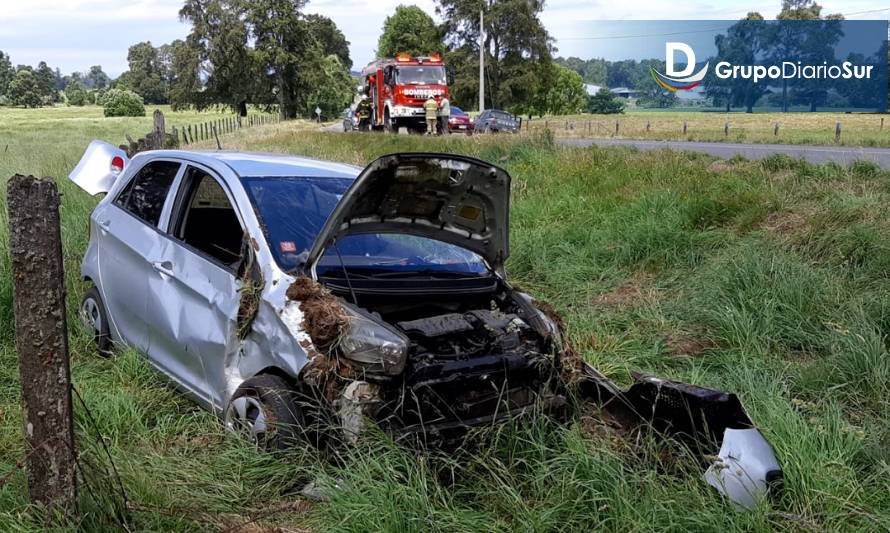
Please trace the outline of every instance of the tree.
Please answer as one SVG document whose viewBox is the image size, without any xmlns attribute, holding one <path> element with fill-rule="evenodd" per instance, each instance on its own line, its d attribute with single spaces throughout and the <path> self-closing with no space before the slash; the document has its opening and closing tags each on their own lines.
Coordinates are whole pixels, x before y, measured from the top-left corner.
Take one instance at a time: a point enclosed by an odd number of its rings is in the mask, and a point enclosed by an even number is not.
<svg viewBox="0 0 890 533">
<path fill-rule="evenodd" d="M 456 71 L 469 74 L 474 66 L 478 76 L 479 37 L 480 33 L 479 19 L 480 9 L 484 12 L 485 38 L 483 45 L 486 68 L 486 99 L 490 107 L 518 110 L 531 107 L 542 89 L 551 83 L 552 40 L 538 17 L 544 6 L 543 0 L 481 0 L 438 0 L 437 12 L 445 21 L 443 28 L 447 42 L 452 45 L 453 51 L 447 57 Z M 475 100 L 478 101 L 478 87 L 473 81 L 464 86 L 458 85 L 455 92 L 461 105 L 472 104 L 469 93 L 475 85 Z"/>
<path fill-rule="evenodd" d="M 64 92 L 69 105 L 78 106 L 85 106 L 88 102 L 88 95 L 85 86 L 78 80 L 67 85 Z"/>
<path fill-rule="evenodd" d="M 821 15 L 822 7 L 813 0 L 783 0 L 781 12 L 776 17 L 777 20 L 820 20 L 824 18 Z M 841 19 L 844 17 L 838 13 L 831 15 L 827 15 L 824 19 Z"/>
<path fill-rule="evenodd" d="M 552 72 L 550 78 L 554 81 L 550 85 L 544 86 L 532 106 L 521 111 L 531 114 L 544 115 L 544 114 L 559 115 L 572 114 L 582 112 L 586 106 L 587 100 L 587 92 L 580 74 L 568 68 L 555 64 L 551 65 Z"/>
<path fill-rule="evenodd" d="M 326 117 L 333 117 L 338 115 L 353 99 L 355 87 L 355 82 L 336 54 L 331 54 L 325 58 L 321 69 L 316 72 L 317 76 L 313 81 L 312 85 L 314 89 L 306 99 L 305 115 L 312 116 L 317 105 L 322 111 L 322 115 Z"/>
<path fill-rule="evenodd" d="M 775 40 L 773 34 L 775 27 L 762 24 L 763 18 L 759 13 L 753 12 L 729 28 L 725 35 L 721 34 L 714 37 L 719 57 L 734 64 L 753 64 L 766 53 L 770 51 Z M 753 111 L 753 107 L 761 97 L 769 92 L 768 86 L 764 83 L 755 84 L 748 80 L 740 77 L 736 79 L 729 78 L 723 79 L 714 76 L 705 79 L 706 95 L 714 101 L 715 105 L 724 105 L 728 112 L 732 106 L 744 106 L 749 114 Z"/>
<path fill-rule="evenodd" d="M 820 25 L 780 24 L 772 38 L 773 44 L 772 49 L 774 61 L 780 61 L 792 56 L 811 63 L 817 64 L 834 59 L 834 45 L 841 37 L 841 27 L 835 22 L 843 19 L 843 15 L 837 14 L 822 16 L 822 7 L 812 0 L 783 0 L 781 12 L 776 16 L 777 20 L 784 21 L 805 20 L 809 21 L 822 20 L 830 21 Z M 827 98 L 827 87 L 823 80 L 797 80 L 789 95 L 789 81 L 783 77 L 782 86 L 782 109 L 787 112 L 790 102 L 808 103 L 812 112 Z"/>
<path fill-rule="evenodd" d="M 92 89 L 100 89 L 107 88 L 110 84 L 110 78 L 102 69 L 101 65 L 95 65 L 90 67 L 89 71 L 85 77 L 85 82 L 86 86 Z"/>
<path fill-rule="evenodd" d="M 349 43 L 342 32 L 330 18 L 315 14 L 311 14 L 304 17 L 309 29 L 320 45 L 325 56 L 335 55 L 342 66 L 347 71 L 352 68 L 353 62 L 351 59 L 349 49 Z"/>
<path fill-rule="evenodd" d="M 201 95 L 203 87 L 200 77 L 201 71 L 201 53 L 199 47 L 188 41 L 176 40 L 170 44 L 171 58 L 169 69 L 169 99 L 173 110 L 184 109 L 193 105 L 197 107 L 197 103 Z"/>
<path fill-rule="evenodd" d="M 171 58 L 169 70 L 171 87 L 176 87 L 175 101 L 179 106 L 189 99 L 199 108 L 217 104 L 227 105 L 246 116 L 248 103 L 278 109 L 283 118 L 293 118 L 306 111 L 314 94 L 321 90 L 338 95 L 339 82 L 349 75 L 348 43 L 342 33 L 330 19 L 315 15 L 306 16 L 301 11 L 306 2 L 302 0 L 186 0 L 179 17 L 192 24 L 192 30 L 183 46 L 169 48 L 173 52 L 161 54 Z M 335 87 L 318 87 L 319 83 L 335 83 Z M 330 75 L 331 69 L 340 69 L 337 76 Z M 202 90 L 200 79 L 206 80 Z"/>
<path fill-rule="evenodd" d="M 595 114 L 610 114 L 623 113 L 625 104 L 608 89 L 604 87 L 599 90 L 596 94 L 588 97 L 587 104 L 587 112 Z"/>
<path fill-rule="evenodd" d="M 193 102 L 200 109 L 218 103 L 227 105 L 242 116 L 246 116 L 248 102 L 256 101 L 255 96 L 261 92 L 259 85 L 265 81 L 266 75 L 253 49 L 249 46 L 251 33 L 246 20 L 246 9 L 243 3 L 233 0 L 187 0 L 179 14 L 181 20 L 192 23 L 192 30 L 186 42 L 196 49 L 201 62 L 201 69 L 206 77 L 205 92 Z"/>
<path fill-rule="evenodd" d="M 560 57 L 553 60 L 558 64 L 571 69 L 580 74 L 585 83 L 599 85 L 603 86 L 607 85 L 607 73 L 608 63 L 605 59 L 599 58 L 591 59 L 586 61 L 576 57 L 570 57 L 566 59 Z"/>
<path fill-rule="evenodd" d="M 436 53 L 440 54 L 444 52 L 444 45 L 439 30 L 431 17 L 419 7 L 399 5 L 393 14 L 385 19 L 383 26 L 383 30 L 378 42 L 377 57 L 394 57 L 400 53 L 405 53 L 415 56 L 424 56 Z"/>
<path fill-rule="evenodd" d="M 145 102 L 152 104 L 162 104 L 167 103 L 167 84 L 165 80 L 165 75 L 159 55 L 159 51 L 148 41 L 138 43 L 129 47 L 127 58 L 129 66 L 129 70 L 123 73 L 116 81 L 115 87 L 131 90 L 142 96 Z"/>
<path fill-rule="evenodd" d="M 55 87 L 55 82 L 54 71 L 42 60 L 34 72 L 35 77 L 40 88 L 40 94 L 46 103 L 53 103 L 59 101 L 59 95 Z"/>
<path fill-rule="evenodd" d="M 7 90 L 7 95 L 13 105 L 34 108 L 41 106 L 43 101 L 40 84 L 32 69 L 29 67 L 18 69 Z"/>
<path fill-rule="evenodd" d="M 0 50 L 0 97 L 7 94 L 9 84 L 15 76 L 16 73 L 9 56 Z"/>
<path fill-rule="evenodd" d="M 253 0 L 248 7 L 247 20 L 251 27 L 255 43 L 256 54 L 270 83 L 270 94 L 275 94 L 281 118 L 286 119 L 295 118 L 306 106 L 306 98 L 314 89 L 312 73 L 324 68 L 324 64 L 321 46 L 312 34 L 310 26 L 301 16 L 300 10 L 305 4 L 305 0 Z"/>
</svg>

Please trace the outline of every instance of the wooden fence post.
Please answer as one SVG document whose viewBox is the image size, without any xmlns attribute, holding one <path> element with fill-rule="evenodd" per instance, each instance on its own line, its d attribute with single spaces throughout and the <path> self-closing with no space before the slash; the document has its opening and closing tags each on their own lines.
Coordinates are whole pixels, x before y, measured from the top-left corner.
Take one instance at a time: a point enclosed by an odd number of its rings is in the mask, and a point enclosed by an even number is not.
<svg viewBox="0 0 890 533">
<path fill-rule="evenodd" d="M 76 505 L 76 472 L 64 281 L 59 212 L 60 198 L 55 181 L 50 178 L 16 175 L 8 182 L 8 212 L 14 305 L 16 347 L 18 354 L 22 387 L 24 431 L 29 450 L 26 460 L 30 501 L 72 513 Z"/>
<path fill-rule="evenodd" d="M 884 119 L 882 116 L 880 123 L 880 130 L 882 131 L 884 127 Z"/>
<path fill-rule="evenodd" d="M 687 121 L 684 120 L 683 125 L 683 134 L 685 135 L 687 132 Z"/>
<path fill-rule="evenodd" d="M 724 125 L 724 136 L 727 137 L 729 132 L 729 123 L 727 120 Z"/>
<path fill-rule="evenodd" d="M 839 120 L 837 123 L 836 121 L 835 138 L 835 142 L 839 142 L 841 137 L 841 123 Z"/>
<path fill-rule="evenodd" d="M 647 120 L 646 127 L 645 126 L 647 134 L 649 131 L 650 133 L 650 121 Z"/>
<path fill-rule="evenodd" d="M 615 125 L 615 135 L 618 135 L 619 131 L 619 122 L 620 121 L 616 120 Z"/>
<path fill-rule="evenodd" d="M 779 130 L 780 127 L 778 122 L 776 122 L 774 126 L 774 136 L 778 136 Z"/>
<path fill-rule="evenodd" d="M 163 113 L 158 109 L 156 109 L 153 114 L 153 136 L 156 146 L 152 147 L 148 149 L 163 149 L 166 144 L 166 140 L 165 119 Z"/>
</svg>

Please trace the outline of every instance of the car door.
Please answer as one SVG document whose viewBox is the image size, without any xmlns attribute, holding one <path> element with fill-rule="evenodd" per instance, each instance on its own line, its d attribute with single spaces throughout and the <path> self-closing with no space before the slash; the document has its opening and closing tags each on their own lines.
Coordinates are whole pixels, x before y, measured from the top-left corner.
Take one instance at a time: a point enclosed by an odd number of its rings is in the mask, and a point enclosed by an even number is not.
<svg viewBox="0 0 890 533">
<path fill-rule="evenodd" d="M 162 266 L 149 280 L 149 335 L 154 358 L 171 377 L 209 407 L 219 409 L 224 404 L 226 391 L 226 358 L 237 356 L 237 320 L 241 283 L 236 276 L 244 232 L 243 224 L 230 194 L 223 181 L 206 168 L 188 163 L 177 188 L 166 230 L 167 237 L 155 251 L 154 261 Z"/>
<path fill-rule="evenodd" d="M 155 273 L 152 264 L 153 257 L 166 237 L 158 231 L 158 226 L 168 193 L 181 167 L 180 162 L 161 160 L 149 162 L 139 169 L 110 202 L 102 202 L 92 215 L 92 221 L 98 228 L 99 235 L 98 250 L 98 285 L 108 313 L 111 326 L 117 333 L 116 337 L 146 353 L 150 353 L 150 348 L 146 325 L 148 279 Z"/>
</svg>

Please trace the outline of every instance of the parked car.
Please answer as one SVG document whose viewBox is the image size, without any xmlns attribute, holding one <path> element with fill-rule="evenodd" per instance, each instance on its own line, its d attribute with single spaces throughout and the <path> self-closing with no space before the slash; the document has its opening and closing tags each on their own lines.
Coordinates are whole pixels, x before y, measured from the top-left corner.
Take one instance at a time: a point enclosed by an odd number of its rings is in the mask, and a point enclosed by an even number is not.
<svg viewBox="0 0 890 533">
<path fill-rule="evenodd" d="M 197 402 L 221 415 L 227 427 L 246 434 L 263 446 L 284 446 L 297 437 L 354 442 L 370 419 L 397 439 L 443 442 L 461 438 L 467 429 L 529 412 L 548 412 L 568 417 L 575 399 L 596 401 L 611 419 L 640 430 L 651 428 L 679 439 L 694 439 L 711 465 L 706 480 L 745 506 L 782 476 L 772 451 L 734 395 L 643 375 L 625 392 L 581 360 L 565 341 L 559 318 L 547 307 L 509 285 L 504 272 L 508 248 L 510 177 L 504 170 L 481 160 L 448 154 L 416 153 L 385 155 L 364 168 L 289 156 L 238 152 L 166 150 L 143 152 L 132 157 L 107 143 L 94 140 L 69 178 L 90 194 L 106 193 L 90 216 L 90 238 L 80 272 L 92 286 L 82 300 L 81 313 L 103 354 L 119 343 L 134 347 Z"/>
<path fill-rule="evenodd" d="M 345 110 L 342 115 L 343 131 L 348 132 L 353 131 L 358 129 L 359 121 L 357 116 L 356 116 L 354 108 L 350 106 L 350 107 Z"/>
<path fill-rule="evenodd" d="M 478 133 L 497 133 L 501 132 L 512 133 L 519 133 L 520 120 L 513 115 L 505 111 L 494 109 L 486 109 L 475 119 L 475 128 Z"/>
<path fill-rule="evenodd" d="M 448 128 L 451 133 L 465 133 L 469 135 L 473 133 L 474 129 L 474 123 L 470 116 L 457 106 L 450 106 L 450 115 L 448 121 Z"/>
</svg>

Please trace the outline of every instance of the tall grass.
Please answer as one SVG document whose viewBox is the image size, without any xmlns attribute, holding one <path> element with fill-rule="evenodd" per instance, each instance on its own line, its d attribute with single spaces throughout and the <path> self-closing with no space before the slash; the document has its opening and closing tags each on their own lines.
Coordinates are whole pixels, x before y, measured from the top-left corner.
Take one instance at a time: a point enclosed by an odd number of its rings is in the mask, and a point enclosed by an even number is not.
<svg viewBox="0 0 890 533">
<path fill-rule="evenodd" d="M 571 337 L 582 355 L 615 380 L 626 383 L 635 369 L 735 391 L 775 447 L 786 470 L 787 490 L 782 500 L 749 513 L 736 512 L 702 481 L 694 460 L 656 442 L 628 442 L 589 416 L 565 428 L 534 417 L 481 431 L 475 445 L 454 453 L 413 451 L 393 445 L 384 435 L 370 434 L 333 464 L 305 448 L 281 455 L 263 454 L 224 433 L 216 419 L 180 397 L 133 352 L 106 361 L 96 356 L 72 314 L 82 287 L 77 275 L 92 198 L 61 181 L 75 380 L 96 422 L 78 412 L 78 434 L 85 443 L 104 437 L 131 500 L 131 528 L 141 530 L 224 529 L 257 518 L 263 525 L 338 531 L 767 530 L 877 530 L 890 528 L 890 413 L 888 409 L 887 336 L 890 332 L 890 288 L 881 254 L 890 230 L 878 207 L 890 199 L 889 175 L 869 167 L 815 167 L 780 158 L 755 163 L 737 160 L 716 165 L 708 157 L 670 152 L 642 153 L 621 149 L 572 149 L 555 146 L 548 137 L 448 139 L 293 131 L 286 125 L 227 136 L 224 147 L 292 153 L 362 165 L 385 153 L 409 150 L 441 150 L 476 156 L 505 167 L 513 177 L 510 277 L 518 286 L 550 302 L 565 315 Z M 9 325 L 0 329 L 0 472 L 8 471 L 24 453 L 18 409 L 16 360 Z M 0 161 L 0 173 L 32 172 L 61 177 L 67 174 L 88 139 L 73 137 L 38 160 L 24 152 Z M 0 488 L 0 529 L 40 530 L 45 517 L 26 503 L 25 478 L 20 472 Z M 331 497 L 328 503 L 301 504 L 295 491 L 312 479 Z M 0 312 L 5 326 L 11 318 L 9 276 L 0 277 Z M 110 530 L 115 526 L 98 505 L 80 527 Z M 8 275 L 4 220 L 0 268 Z"/>
</svg>

